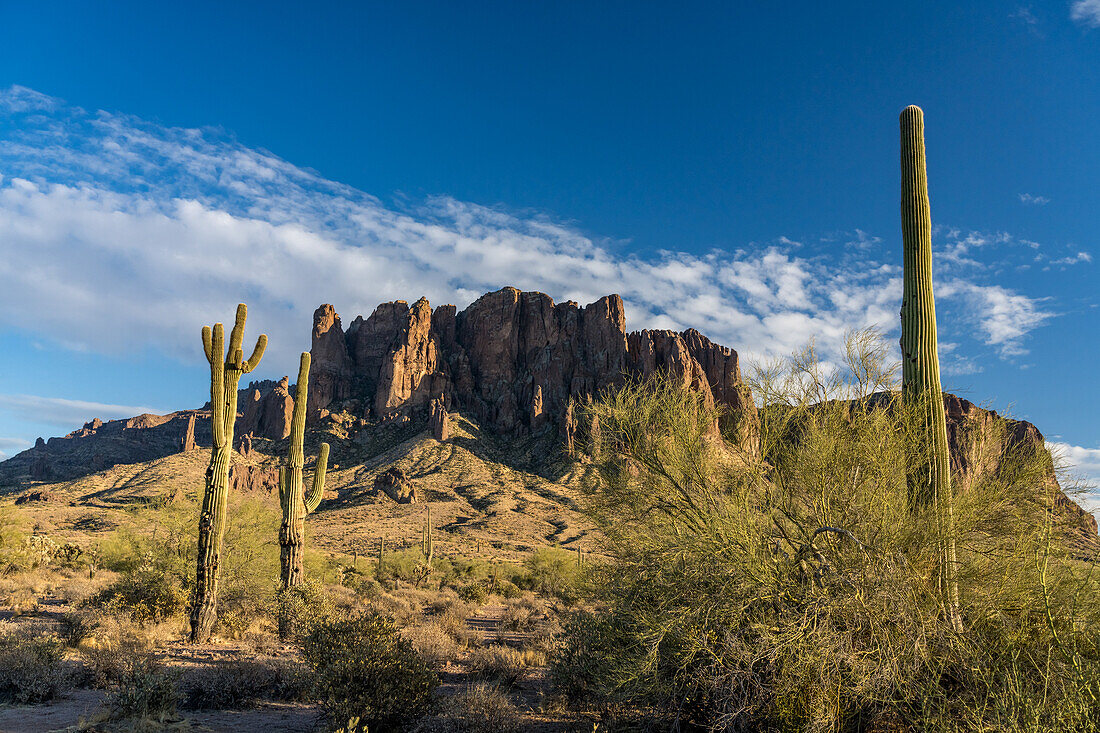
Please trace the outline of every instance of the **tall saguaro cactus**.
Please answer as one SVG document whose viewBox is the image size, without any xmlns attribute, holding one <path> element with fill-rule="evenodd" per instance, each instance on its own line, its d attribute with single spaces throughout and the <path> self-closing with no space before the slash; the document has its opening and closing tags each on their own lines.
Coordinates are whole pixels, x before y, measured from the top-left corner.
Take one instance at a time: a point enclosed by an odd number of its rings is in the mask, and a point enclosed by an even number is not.
<svg viewBox="0 0 1100 733">
<path fill-rule="evenodd" d="M 309 493 L 303 495 L 303 481 L 302 474 L 304 462 L 303 444 L 308 393 L 308 382 L 311 358 L 309 352 L 302 352 L 295 394 L 287 466 L 279 468 L 279 488 L 282 511 L 282 521 L 279 537 L 281 552 L 281 577 L 283 590 L 287 590 L 303 582 L 304 524 L 305 517 L 316 509 L 322 497 L 330 448 L 328 443 L 321 444 Z M 279 636 L 284 639 L 293 633 L 291 618 L 283 612 L 279 619 Z"/>
<path fill-rule="evenodd" d="M 918 106 L 909 106 L 900 115 L 901 149 L 901 209 L 904 257 L 901 345 L 903 364 L 903 393 L 905 401 L 920 411 L 920 435 L 925 444 L 919 453 L 923 457 L 910 472 L 908 479 L 910 510 L 917 513 L 930 504 L 935 508 L 940 536 L 940 566 L 939 583 L 946 614 L 953 627 L 961 631 L 948 441 L 937 350 L 937 332 L 932 277 L 931 224 L 925 153 L 923 113 Z"/>
<path fill-rule="evenodd" d="M 260 362 L 267 344 L 267 335 L 260 335 L 249 359 L 243 360 L 242 342 L 248 307 L 243 303 L 238 305 L 228 348 L 223 357 L 224 332 L 222 323 L 201 329 L 204 350 L 211 367 L 211 398 L 213 443 L 210 463 L 205 476 L 205 489 L 200 516 L 195 590 L 190 615 L 190 641 L 197 644 L 208 640 L 216 620 L 219 565 L 226 518 L 226 509 L 239 380 L 242 375 L 251 372 Z"/>
</svg>

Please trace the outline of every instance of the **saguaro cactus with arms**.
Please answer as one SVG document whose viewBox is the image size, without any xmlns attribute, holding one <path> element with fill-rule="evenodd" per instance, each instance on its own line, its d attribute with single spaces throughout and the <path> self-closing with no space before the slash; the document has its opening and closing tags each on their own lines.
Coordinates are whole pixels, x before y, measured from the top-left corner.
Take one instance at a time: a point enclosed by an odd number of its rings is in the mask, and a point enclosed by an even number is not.
<svg viewBox="0 0 1100 733">
<path fill-rule="evenodd" d="M 328 443 L 321 444 L 314 472 L 313 480 L 308 494 L 303 495 L 304 436 L 308 389 L 308 382 L 311 359 L 309 352 L 302 352 L 295 394 L 287 466 L 279 469 L 279 488 L 282 511 L 282 521 L 279 537 L 281 552 L 281 577 L 283 590 L 287 591 L 303 581 L 304 523 L 305 517 L 317 508 L 322 498 L 330 448 Z M 285 639 L 294 633 L 292 618 L 286 613 L 279 613 L 279 636 Z"/>
<path fill-rule="evenodd" d="M 226 515 L 229 477 L 237 404 L 238 385 L 241 375 L 251 372 L 260 362 L 267 344 L 267 335 L 260 335 L 250 358 L 245 361 L 241 347 L 247 312 L 246 304 L 239 304 L 227 351 L 223 357 L 224 337 L 223 324 L 217 323 L 211 328 L 204 325 L 202 332 L 204 350 L 211 369 L 212 450 L 210 463 L 205 476 L 205 489 L 199 522 L 196 582 L 190 617 L 190 642 L 197 643 L 208 640 L 216 620 L 219 566 Z"/>
</svg>

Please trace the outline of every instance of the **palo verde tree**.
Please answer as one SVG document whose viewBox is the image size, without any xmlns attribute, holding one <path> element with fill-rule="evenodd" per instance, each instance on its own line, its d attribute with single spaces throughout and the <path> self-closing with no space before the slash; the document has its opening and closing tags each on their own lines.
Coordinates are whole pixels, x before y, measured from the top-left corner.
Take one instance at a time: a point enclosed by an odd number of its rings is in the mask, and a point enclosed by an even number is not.
<svg viewBox="0 0 1100 733">
<path fill-rule="evenodd" d="M 956 630 L 961 630 L 949 450 L 937 350 L 937 332 L 932 278 L 931 223 L 926 171 L 923 114 L 918 106 L 908 106 L 900 116 L 901 144 L 901 210 L 904 256 L 901 344 L 904 399 L 918 406 L 922 416 L 920 434 L 922 445 L 915 447 L 924 459 L 913 462 L 908 479 L 911 512 L 918 513 L 931 506 L 938 524 L 940 564 L 939 585 L 947 618 Z"/>
<path fill-rule="evenodd" d="M 208 640 L 216 620 L 219 565 L 226 519 L 229 476 L 237 405 L 238 385 L 241 375 L 251 372 L 260 362 L 267 344 L 267 335 L 260 335 L 249 359 L 244 360 L 241 346 L 248 308 L 243 303 L 238 306 L 228 348 L 223 357 L 224 335 L 222 322 L 212 327 L 204 326 L 202 332 L 204 350 L 211 367 L 212 446 L 210 463 L 205 476 L 205 488 L 200 516 L 195 588 L 190 615 L 190 641 L 197 644 Z"/>
<path fill-rule="evenodd" d="M 303 494 L 303 479 L 304 453 L 303 448 L 309 374 L 311 359 L 309 352 L 302 352 L 299 373 L 295 393 L 287 466 L 279 468 L 279 489 L 282 512 L 282 521 L 279 534 L 282 588 L 284 592 L 303 582 L 304 522 L 306 516 L 317 508 L 322 497 L 330 448 L 328 443 L 321 444 L 314 472 L 313 480 L 308 494 Z M 284 611 L 279 616 L 279 638 L 287 638 L 294 633 L 293 620 L 290 614 Z"/>
</svg>

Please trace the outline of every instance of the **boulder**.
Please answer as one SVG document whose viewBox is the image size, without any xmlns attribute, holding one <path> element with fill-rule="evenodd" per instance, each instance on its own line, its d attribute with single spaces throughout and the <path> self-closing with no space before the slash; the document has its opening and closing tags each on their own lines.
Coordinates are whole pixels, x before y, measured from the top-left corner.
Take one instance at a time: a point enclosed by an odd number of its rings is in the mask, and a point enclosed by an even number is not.
<svg viewBox="0 0 1100 733">
<path fill-rule="evenodd" d="M 374 484 L 375 491 L 383 492 L 399 504 L 417 503 L 417 493 L 414 485 L 407 475 L 401 468 L 394 466 L 377 475 Z"/>
</svg>

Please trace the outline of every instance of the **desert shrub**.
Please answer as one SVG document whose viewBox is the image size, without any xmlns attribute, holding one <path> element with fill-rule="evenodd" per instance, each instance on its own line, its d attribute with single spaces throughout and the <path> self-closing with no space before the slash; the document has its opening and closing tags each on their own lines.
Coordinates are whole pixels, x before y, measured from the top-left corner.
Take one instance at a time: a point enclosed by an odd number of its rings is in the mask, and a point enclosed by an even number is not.
<svg viewBox="0 0 1100 733">
<path fill-rule="evenodd" d="M 151 527 L 151 532 L 140 534 L 128 529 L 117 530 L 100 542 L 97 556 L 100 567 L 121 573 L 117 582 L 87 603 L 92 604 L 115 604 L 109 608 L 142 622 L 155 621 L 185 611 L 193 585 L 196 549 L 194 524 L 199 502 L 197 498 L 156 507 L 143 506 L 132 509 L 139 523 Z M 281 520 L 278 505 L 254 496 L 230 494 L 228 517 L 220 560 L 219 613 L 223 633 L 238 635 L 259 615 L 269 610 L 275 594 L 279 572 L 278 526 Z"/>
<path fill-rule="evenodd" d="M 314 580 L 307 580 L 300 584 L 285 590 L 280 590 L 276 597 L 276 615 L 281 617 L 285 614 L 299 639 L 309 634 L 314 626 L 327 620 L 335 614 L 335 605 L 320 583 Z"/>
<path fill-rule="evenodd" d="M 953 535 L 936 509 L 911 509 L 906 477 L 927 459 L 919 411 L 898 398 L 882 341 L 861 333 L 849 342 L 847 369 L 829 372 L 811 349 L 757 372 L 752 384 L 762 405 L 751 445 L 742 432 L 718 441 L 713 428 L 730 424 L 697 395 L 669 382 L 631 383 L 591 405 L 601 429 L 591 448 L 589 511 L 602 531 L 610 564 L 589 569 L 598 615 L 575 618 L 554 661 L 553 677 L 565 695 L 646 710 L 656 718 L 713 730 L 860 730 L 892 720 L 911 730 L 1096 730 L 1100 723 L 1100 597 L 1094 561 L 1084 563 L 1057 531 L 1049 457 L 1007 440 L 1006 427 L 991 420 L 984 449 L 996 453 L 972 464 L 999 468 L 974 471 L 954 498 Z M 957 543 L 963 632 L 951 628 L 940 581 L 942 546 L 952 535 Z"/>
<path fill-rule="evenodd" d="M 524 565 L 527 575 L 522 581 L 521 585 L 543 594 L 557 596 L 567 600 L 575 597 L 575 589 L 578 573 L 578 566 L 574 555 L 562 549 L 545 547 L 537 549 L 525 560 Z"/>
<path fill-rule="evenodd" d="M 381 564 L 376 570 L 377 579 L 381 582 L 383 586 L 392 587 L 395 580 L 411 583 L 417 579 L 417 567 L 424 564 L 424 556 L 418 547 L 394 551 L 387 551 Z"/>
<path fill-rule="evenodd" d="M 276 661 L 230 660 L 187 670 L 180 678 L 178 687 L 181 697 L 180 706 L 186 709 L 237 709 L 253 705 L 262 700 L 297 701 L 306 699 L 309 689 L 309 682 L 300 666 Z"/>
<path fill-rule="evenodd" d="M 378 597 L 383 591 L 381 583 L 373 575 L 373 570 L 365 571 L 352 567 L 344 568 L 344 572 L 341 578 L 341 583 L 346 587 L 352 590 L 364 599 L 372 599 Z"/>
<path fill-rule="evenodd" d="M 189 593 L 186 577 L 177 568 L 148 555 L 146 562 L 123 572 L 116 581 L 84 602 L 85 607 L 98 608 L 105 612 L 124 615 L 140 623 L 158 622 L 182 612 L 187 605 Z"/>
<path fill-rule="evenodd" d="M 573 704 L 603 705 L 614 699 L 614 684 L 618 677 L 616 667 L 623 666 L 629 668 L 642 663 L 628 652 L 633 650 L 639 655 L 635 642 L 628 633 L 618 633 L 607 614 L 595 614 L 589 611 L 577 611 L 571 615 L 563 628 L 559 643 L 550 655 L 550 680 L 555 690 Z M 621 648 L 622 643 L 632 644 Z"/>
<path fill-rule="evenodd" d="M 425 624 L 417 626 L 407 627 L 401 631 L 402 637 L 409 641 L 416 653 L 426 662 L 434 668 L 439 669 L 457 657 L 459 652 L 459 646 L 452 634 L 435 621 L 430 621 Z"/>
<path fill-rule="evenodd" d="M 473 582 L 462 586 L 457 589 L 458 596 L 463 600 L 480 605 L 482 605 L 488 600 L 489 594 L 488 588 L 482 582 Z"/>
<path fill-rule="evenodd" d="M 32 638 L 16 633 L 6 633 L 0 637 L 0 702 L 10 704 L 42 703 L 54 699 L 65 686 L 68 676 L 63 666 L 63 643 L 53 636 L 40 636 Z"/>
<path fill-rule="evenodd" d="M 510 599 L 505 604 L 501 616 L 501 624 L 502 628 L 513 631 L 528 631 L 533 628 L 538 620 L 544 616 L 544 607 L 534 598 L 530 596 Z"/>
<path fill-rule="evenodd" d="M 316 625 L 302 643 L 303 657 L 310 668 L 317 696 L 333 721 L 345 721 L 357 715 L 372 731 L 382 732 L 395 729 L 425 714 L 432 706 L 433 692 L 440 681 L 427 663 L 418 655 L 410 642 L 402 637 L 393 619 L 376 612 L 372 612 L 346 619 L 329 621 Z"/>
<path fill-rule="evenodd" d="M 515 685 L 527 672 L 530 667 L 542 661 L 536 653 L 517 649 L 502 645 L 491 645 L 482 648 L 471 650 L 468 661 L 472 672 L 475 676 L 510 686 Z"/>
<path fill-rule="evenodd" d="M 177 711 L 178 693 L 176 686 L 176 675 L 166 670 L 152 656 L 136 656 L 130 658 L 129 664 L 118 685 L 107 697 L 106 704 L 111 720 L 138 719 L 145 719 L 149 718 L 162 720 L 171 716 Z"/>
<path fill-rule="evenodd" d="M 426 613 L 431 616 L 435 623 L 457 641 L 464 642 L 468 636 L 466 622 L 474 610 L 471 604 L 460 598 L 458 594 L 453 591 L 448 591 L 431 602 L 426 609 Z"/>
<path fill-rule="evenodd" d="M 519 711 L 504 692 L 497 688 L 483 683 L 477 683 L 445 700 L 437 714 L 422 719 L 413 729 L 414 733 L 518 733 L 522 728 L 522 719 Z"/>
</svg>

